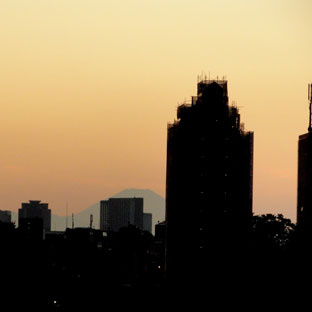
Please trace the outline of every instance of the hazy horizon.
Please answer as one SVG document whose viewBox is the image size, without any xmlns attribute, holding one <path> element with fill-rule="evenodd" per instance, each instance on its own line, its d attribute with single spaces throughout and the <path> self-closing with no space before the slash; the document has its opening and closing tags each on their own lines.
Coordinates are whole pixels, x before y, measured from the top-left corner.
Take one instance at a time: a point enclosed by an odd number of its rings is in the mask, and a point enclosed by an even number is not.
<svg viewBox="0 0 312 312">
<path fill-rule="evenodd" d="M 178 104 L 196 94 L 197 76 L 203 73 L 212 78 L 227 76 L 230 102 L 235 101 L 239 108 L 246 129 L 255 132 L 254 161 L 254 192 L 253 209 L 255 213 L 281 213 L 295 221 L 297 188 L 297 147 L 298 136 L 308 131 L 308 84 L 312 82 L 312 42 L 310 38 L 312 2 L 307 0 L 248 1 L 244 0 L 178 0 L 166 1 L 66 0 L 61 2 L 49 0 L 9 0 L 0 3 L 0 38 L 1 42 L 0 63 L 2 71 L 0 84 L 1 114 L 0 132 L 2 145 L 0 156 L 2 210 L 17 210 L 21 203 L 34 198 L 46 202 L 55 213 L 61 215 L 69 201 L 72 213 L 81 211 L 99 199 L 107 197 L 125 188 L 137 188 L 150 189 L 165 198 L 166 148 L 167 124 L 174 121 Z"/>
<path fill-rule="evenodd" d="M 96 205 L 100 205 L 100 201 L 109 199 L 111 197 L 115 198 L 118 194 L 129 191 L 133 192 L 138 191 L 138 192 L 145 191 L 150 191 L 156 195 L 159 196 L 165 200 L 165 198 L 160 195 L 152 190 L 148 189 L 141 189 L 127 188 L 117 192 L 116 194 L 110 194 L 110 195 L 100 199 L 96 201 L 91 202 L 88 206 L 84 207 L 79 211 L 74 212 L 77 214 L 83 213 L 84 212 L 90 208 Z M 49 209 L 51 209 L 51 214 L 52 214 L 58 217 L 66 217 L 66 206 L 65 206 L 63 211 L 59 210 L 60 211 L 59 215 L 58 213 L 54 213 L 53 208 L 50 207 L 50 205 L 49 205 Z M 67 215 L 69 218 L 72 214 L 72 212 L 70 208 L 69 203 L 67 203 L 67 207 L 68 211 L 67 210 Z M 21 203 L 19 207 L 18 207 L 14 210 L 9 210 L 11 211 L 17 214 L 18 214 L 18 209 L 21 208 Z M 32 200 L 38 200 L 36 199 L 29 199 Z M 29 202 L 29 200 L 28 200 L 24 202 Z M 40 202 L 44 203 L 44 200 Z M 148 211 L 143 211 L 146 212 Z"/>
</svg>

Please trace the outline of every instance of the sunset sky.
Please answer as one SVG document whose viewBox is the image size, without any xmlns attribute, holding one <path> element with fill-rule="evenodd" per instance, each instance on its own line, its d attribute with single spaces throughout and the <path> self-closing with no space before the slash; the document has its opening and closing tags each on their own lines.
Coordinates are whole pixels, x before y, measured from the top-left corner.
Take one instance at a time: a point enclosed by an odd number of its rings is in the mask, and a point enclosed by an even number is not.
<svg viewBox="0 0 312 312">
<path fill-rule="evenodd" d="M 1 210 L 17 210 L 22 202 L 37 199 L 48 203 L 54 214 L 64 215 L 67 201 L 71 212 L 77 212 L 126 188 L 148 188 L 165 197 L 166 147 L 167 124 L 175 119 L 177 105 L 196 94 L 197 75 L 205 73 L 212 78 L 227 76 L 230 102 L 235 101 L 240 108 L 241 117 L 246 129 L 255 132 L 254 163 L 254 213 L 281 213 L 295 221 L 297 188 L 297 136 L 306 132 L 308 125 L 308 83 L 312 83 L 312 0 L 96 0 L 0 0 L 0 102 L 0 133 L 1 143 L 0 156 Z"/>
</svg>

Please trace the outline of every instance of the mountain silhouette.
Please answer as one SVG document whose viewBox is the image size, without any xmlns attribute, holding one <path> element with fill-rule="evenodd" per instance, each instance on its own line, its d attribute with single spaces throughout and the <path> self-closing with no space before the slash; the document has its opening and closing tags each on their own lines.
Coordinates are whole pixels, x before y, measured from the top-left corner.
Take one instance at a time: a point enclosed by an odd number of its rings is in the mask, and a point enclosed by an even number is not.
<svg viewBox="0 0 312 312">
<path fill-rule="evenodd" d="M 125 198 L 140 197 L 144 198 L 144 213 L 152 213 L 152 232 L 154 233 L 155 224 L 159 221 L 165 221 L 165 199 L 151 190 L 147 189 L 125 189 L 118 193 L 108 197 L 115 198 Z M 98 229 L 100 221 L 100 201 L 93 204 L 86 209 L 78 213 L 74 214 L 74 227 L 90 227 L 90 215 L 93 214 L 93 228 Z M 60 216 L 52 214 L 51 221 L 51 231 L 64 231 L 66 227 L 66 222 L 68 227 L 71 228 L 72 226 L 72 216 L 68 214 L 67 222 L 66 221 L 66 216 Z M 18 225 L 18 216 L 16 212 L 12 212 L 12 221 Z M 109 198 L 104 198 L 100 200 L 105 200 Z"/>
<path fill-rule="evenodd" d="M 152 223 L 153 233 L 154 231 L 154 226 L 159 222 L 157 221 L 161 222 L 165 220 L 165 199 L 159 195 L 152 191 L 148 189 L 126 189 L 110 197 L 117 198 L 123 198 L 140 197 L 144 198 L 144 212 L 147 213 L 152 213 Z"/>
</svg>

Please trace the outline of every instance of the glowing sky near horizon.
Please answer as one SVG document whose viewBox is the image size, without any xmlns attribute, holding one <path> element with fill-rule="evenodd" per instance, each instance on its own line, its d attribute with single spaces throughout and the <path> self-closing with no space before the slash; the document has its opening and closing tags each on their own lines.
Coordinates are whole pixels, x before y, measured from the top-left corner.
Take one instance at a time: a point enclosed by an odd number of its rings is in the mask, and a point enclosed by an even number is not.
<svg viewBox="0 0 312 312">
<path fill-rule="evenodd" d="M 197 75 L 204 72 L 213 77 L 227 76 L 230 102 L 234 100 L 240 108 L 241 118 L 247 130 L 255 131 L 254 166 L 254 213 L 282 213 L 295 221 L 297 186 L 297 136 L 307 131 L 308 123 L 307 85 L 312 82 L 312 2 L 308 0 L 144 0 L 0 0 L 0 119 L 0 172 L 1 210 L 17 210 L 22 202 L 35 198 L 48 203 L 54 214 L 65 214 L 66 201 L 71 212 L 77 212 L 126 188 L 149 188 L 165 197 L 166 147 L 167 123 L 175 120 L 177 104 L 196 94 Z"/>
</svg>

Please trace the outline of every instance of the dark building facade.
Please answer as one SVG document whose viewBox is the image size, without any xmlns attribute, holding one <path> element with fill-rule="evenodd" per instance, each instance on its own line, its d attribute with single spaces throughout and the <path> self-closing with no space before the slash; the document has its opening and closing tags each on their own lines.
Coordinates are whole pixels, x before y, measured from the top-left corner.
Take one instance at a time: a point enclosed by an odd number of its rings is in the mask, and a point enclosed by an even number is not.
<svg viewBox="0 0 312 312">
<path fill-rule="evenodd" d="M 166 195 L 166 270 L 168 277 L 179 277 L 188 275 L 196 277 L 207 265 L 207 260 L 230 248 L 234 249 L 246 241 L 252 215 L 253 163 L 253 133 L 244 131 L 243 126 L 240 122 L 240 115 L 237 107 L 228 105 L 228 99 L 227 80 L 200 80 L 197 85 L 197 96 L 193 97 L 191 103 L 180 105 L 177 110 L 177 121 L 168 125 L 167 150 Z"/>
<path fill-rule="evenodd" d="M 104 200 L 100 202 L 100 229 L 104 231 L 112 231 L 117 232 L 120 228 L 129 226 L 129 224 L 134 225 L 143 231 L 143 198 L 109 198 L 108 200 Z"/>
<path fill-rule="evenodd" d="M 297 222 L 298 228 L 302 231 L 312 230 L 312 179 L 312 134 L 310 132 L 299 136 L 298 147 L 298 181 L 297 204 Z"/>
<path fill-rule="evenodd" d="M 11 211 L 6 211 L 0 210 L 0 222 L 7 223 L 11 223 L 11 219 L 12 219 L 11 215 L 12 215 Z"/>
<path fill-rule="evenodd" d="M 22 203 L 22 207 L 18 210 L 18 219 L 19 225 L 20 227 L 23 223 L 23 219 L 27 219 L 28 221 L 29 223 L 29 219 L 41 219 L 44 231 L 47 232 L 51 231 L 51 211 L 48 207 L 48 203 L 41 203 L 41 201 L 37 200 L 30 200 L 29 203 Z"/>
<path fill-rule="evenodd" d="M 309 86 L 309 96 L 310 112 L 308 132 L 305 134 L 299 136 L 298 145 L 298 173 L 297 196 L 297 224 L 299 232 L 302 236 L 310 240 L 312 237 L 312 138 L 311 115 L 312 100 L 311 95 L 311 83 Z"/>
<path fill-rule="evenodd" d="M 38 217 L 34 217 L 36 218 L 23 218 L 19 220 L 19 224 L 18 231 L 23 238 L 24 240 L 35 241 L 39 241 L 45 239 L 45 233 L 43 223 L 43 219 Z"/>
</svg>

